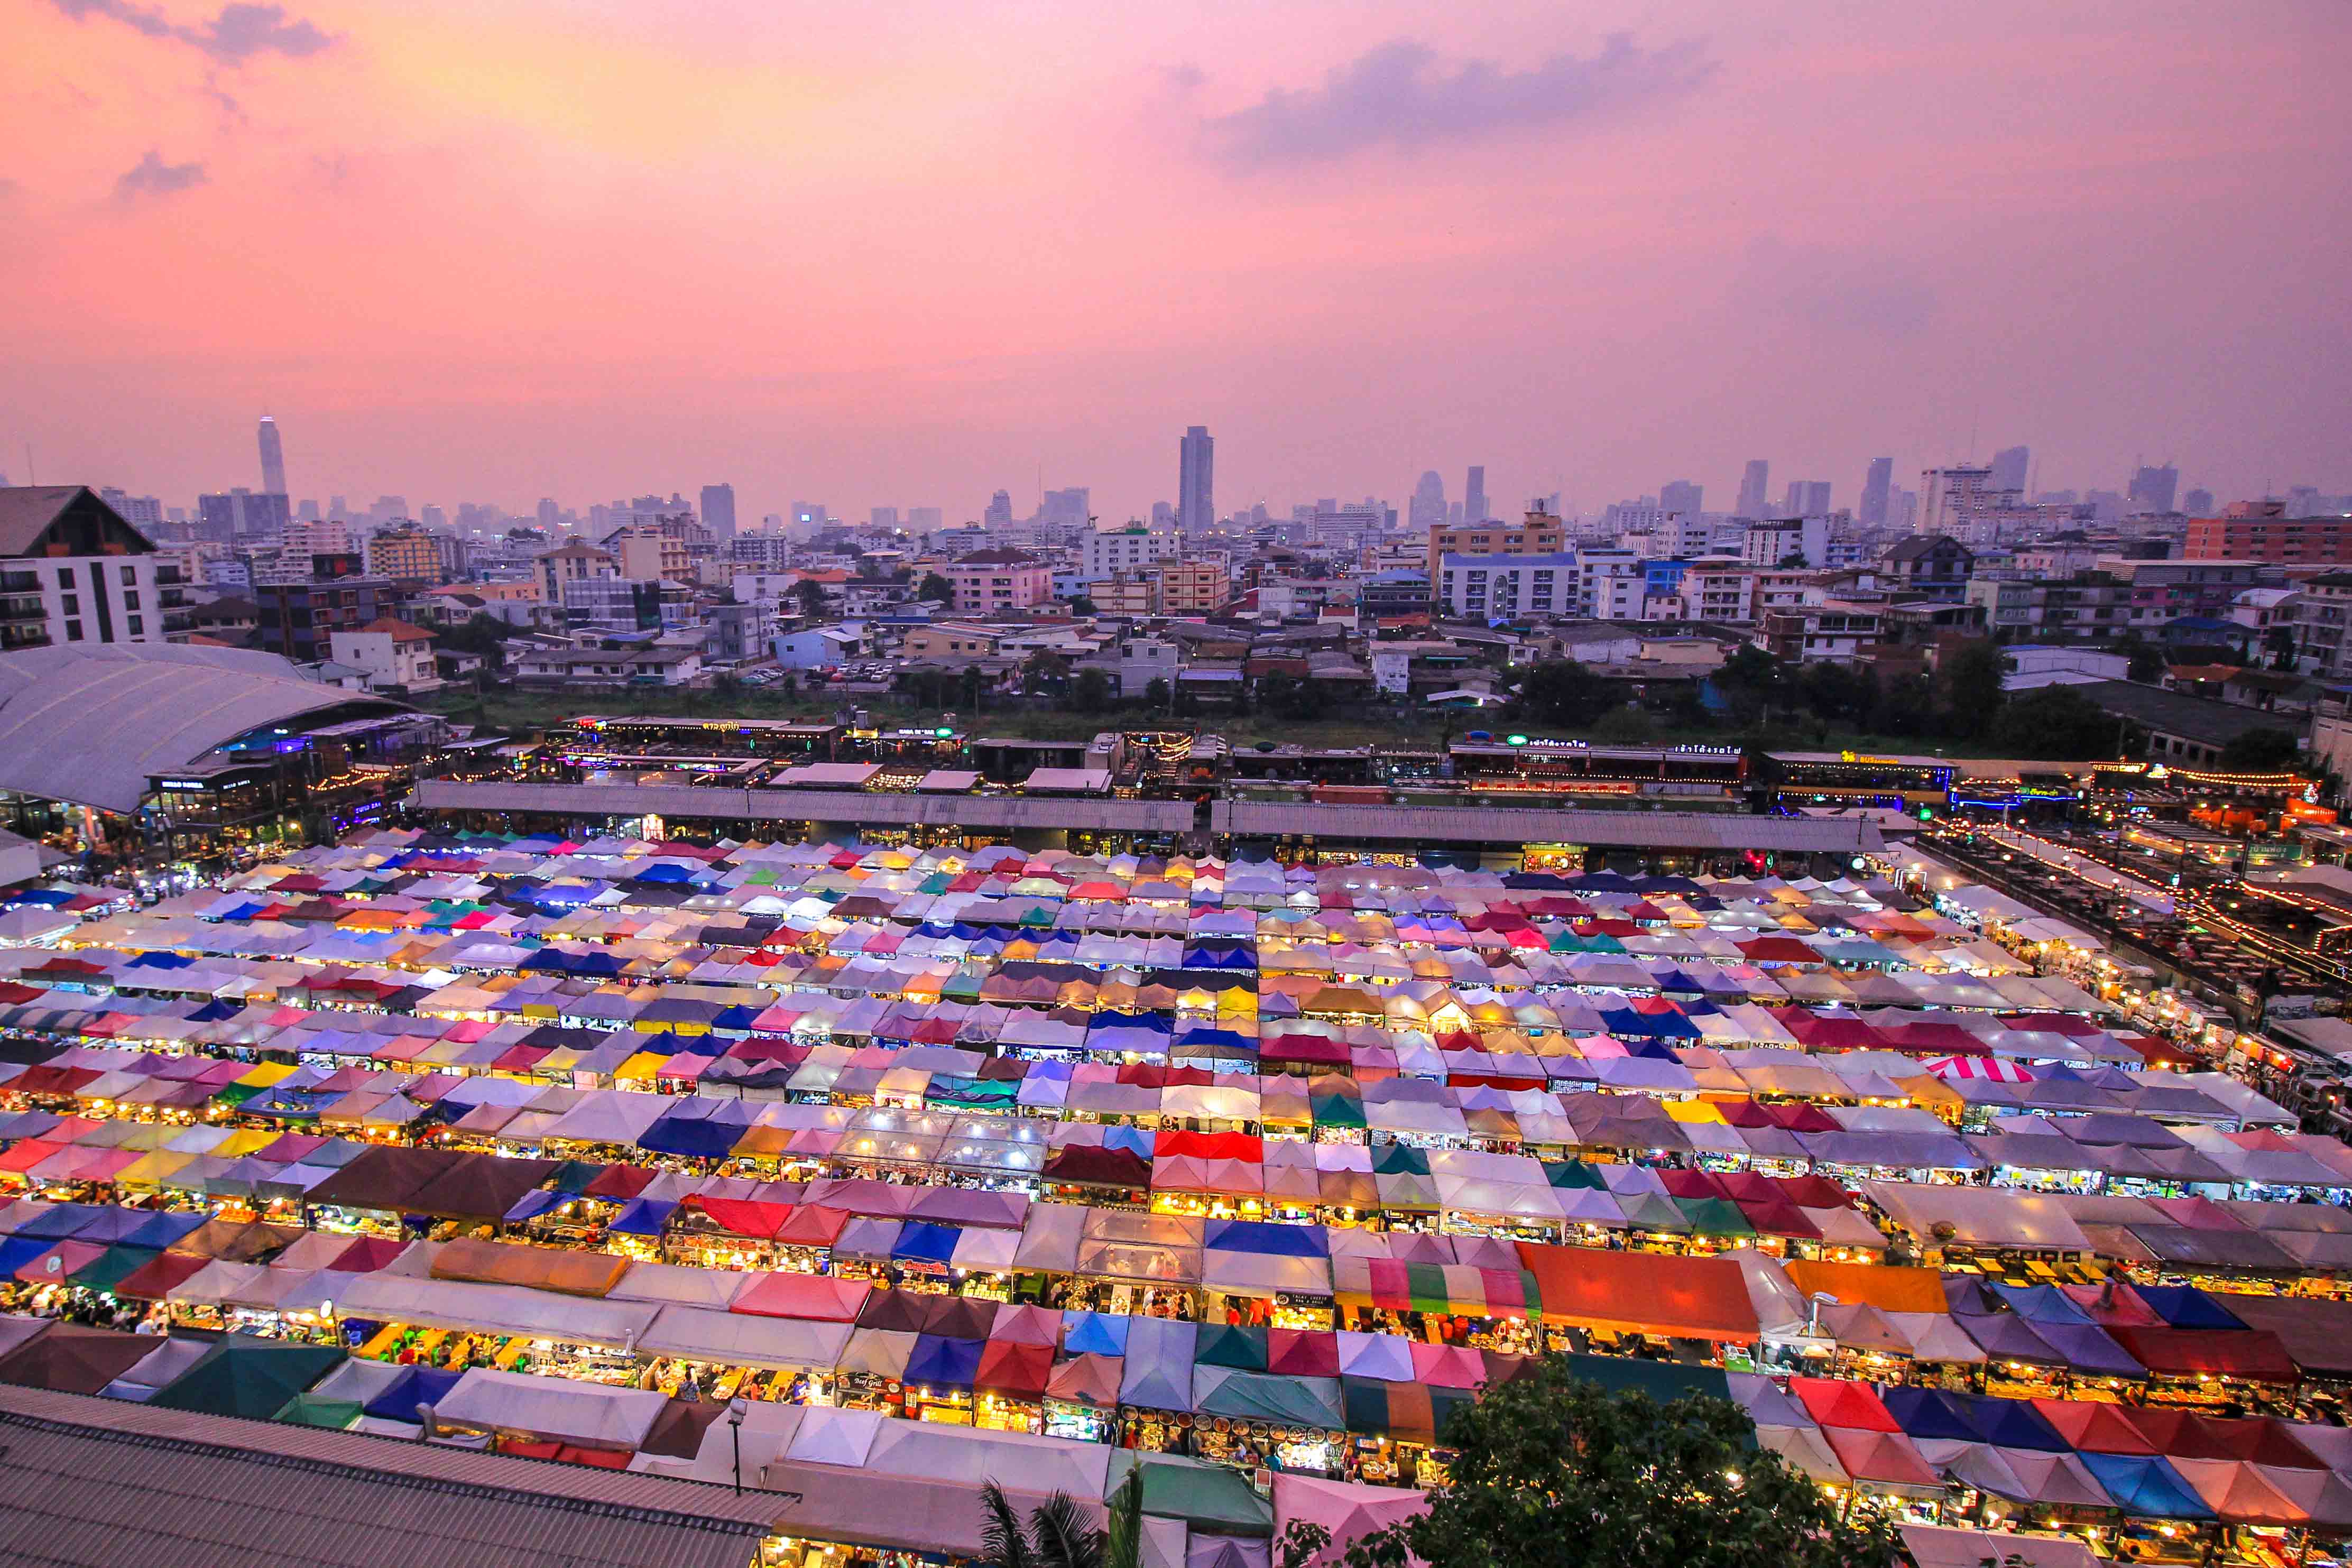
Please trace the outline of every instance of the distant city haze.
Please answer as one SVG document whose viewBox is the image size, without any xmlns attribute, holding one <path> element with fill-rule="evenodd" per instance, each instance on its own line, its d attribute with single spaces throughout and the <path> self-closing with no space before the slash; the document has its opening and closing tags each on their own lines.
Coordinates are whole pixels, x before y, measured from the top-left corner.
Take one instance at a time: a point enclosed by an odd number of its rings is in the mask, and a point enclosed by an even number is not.
<svg viewBox="0 0 2352 1568">
<path fill-rule="evenodd" d="M 1179 502 L 1177 441 L 1193 425 L 1213 433 L 1217 509 L 1380 494 L 1402 510 L 1429 468 L 1457 500 L 1473 463 L 1496 517 L 1543 493 L 1584 511 L 1682 479 L 1730 504 L 1750 458 L 1769 460 L 1771 503 L 1801 480 L 1854 505 L 1875 457 L 1907 488 L 1924 468 L 2030 444 L 2035 488 L 2122 489 L 2147 464 L 2227 500 L 2299 482 L 2351 489 L 2352 335 L 2343 283 L 2352 235 L 2351 6 L 2331 0 L 1756 5 L 1744 0 L 1477 5 L 896 5 L 307 0 L 9 0 L 0 109 L 0 473 L 190 499 L 260 482 L 255 428 L 265 412 L 285 431 L 291 493 L 537 505 L 731 483 L 741 526 L 814 495 L 848 518 L 885 505 L 975 520 L 1000 488 L 1025 517 L 1045 490 L 1083 488 L 1106 521 Z"/>
</svg>

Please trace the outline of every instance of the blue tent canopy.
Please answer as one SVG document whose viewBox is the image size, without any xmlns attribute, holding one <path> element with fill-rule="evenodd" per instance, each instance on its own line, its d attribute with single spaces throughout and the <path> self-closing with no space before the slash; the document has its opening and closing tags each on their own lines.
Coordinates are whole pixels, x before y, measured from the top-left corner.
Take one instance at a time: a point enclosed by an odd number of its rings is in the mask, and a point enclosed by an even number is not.
<svg viewBox="0 0 2352 1568">
<path fill-rule="evenodd" d="M 675 1202 L 638 1198 L 631 1200 L 605 1227 L 608 1232 L 626 1235 L 656 1236 L 662 1232 L 669 1216 L 677 1205 Z"/>
<path fill-rule="evenodd" d="M 1889 1387 L 1880 1390 L 1881 1400 L 1906 1436 L 1914 1439 L 1953 1439 L 1975 1442 L 1979 1436 L 1975 1424 L 1968 1419 L 1943 1391 L 1912 1387 Z"/>
<path fill-rule="evenodd" d="M 2171 1328 L 2203 1330 L 2243 1330 L 2247 1325 L 2216 1299 L 2191 1286 L 2134 1286 L 2138 1297 Z"/>
<path fill-rule="evenodd" d="M 903 1224 L 891 1253 L 892 1260 L 925 1262 L 946 1266 L 951 1261 L 961 1233 L 958 1227 L 909 1219 Z"/>
<path fill-rule="evenodd" d="M 985 1342 L 921 1333 L 917 1340 L 903 1373 L 903 1384 L 969 1389 L 973 1384 Z"/>
<path fill-rule="evenodd" d="M 742 1124 L 709 1118 L 684 1117 L 670 1112 L 654 1122 L 636 1139 L 639 1146 L 651 1152 L 698 1158 L 717 1159 L 729 1155 L 743 1136 Z"/>
<path fill-rule="evenodd" d="M 554 1191 L 536 1189 L 523 1194 L 502 1216 L 505 1222 L 519 1223 L 543 1214 L 566 1201 L 566 1194 Z"/>
<path fill-rule="evenodd" d="M 209 1216 L 203 1213 L 166 1213 L 150 1212 L 140 1215 L 141 1223 L 121 1238 L 122 1244 L 160 1249 L 164 1248 L 207 1222 Z"/>
<path fill-rule="evenodd" d="M 1126 1352 L 1131 1319 L 1126 1315 L 1072 1310 L 1063 1313 L 1062 1353 L 1066 1357 L 1087 1353 L 1123 1356 Z"/>
<path fill-rule="evenodd" d="M 1982 1441 L 1998 1447 L 2047 1453 L 2071 1453 L 2073 1446 L 2026 1400 L 1954 1393 L 1946 1395 L 1970 1421 Z"/>
<path fill-rule="evenodd" d="M 371 1417 L 417 1424 L 419 1405 L 438 1405 L 465 1373 L 460 1372 L 410 1365 L 363 1406 L 363 1414 Z"/>
<path fill-rule="evenodd" d="M 1318 1225 L 1297 1225 L 1232 1219 L 1208 1221 L 1203 1235 L 1203 1247 L 1262 1255 L 1304 1258 L 1322 1258 L 1329 1256 L 1326 1228 Z"/>
<path fill-rule="evenodd" d="M 2216 1517 L 2192 1487 L 2163 1458 L 2082 1452 L 2076 1456 L 2126 1513 L 2144 1517 L 2207 1521 Z"/>
</svg>

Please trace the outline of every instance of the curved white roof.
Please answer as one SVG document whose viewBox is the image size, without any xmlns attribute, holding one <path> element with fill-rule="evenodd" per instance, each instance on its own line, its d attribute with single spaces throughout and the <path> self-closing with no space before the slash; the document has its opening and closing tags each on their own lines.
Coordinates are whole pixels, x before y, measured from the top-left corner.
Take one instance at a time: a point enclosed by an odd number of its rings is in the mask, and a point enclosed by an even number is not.
<svg viewBox="0 0 2352 1568">
<path fill-rule="evenodd" d="M 403 705 L 305 679 L 281 657 L 250 650 L 164 644 L 76 645 L 30 648 L 0 656 L 0 789 L 128 814 L 137 809 L 150 776 L 190 766 L 210 751 L 251 729 L 358 702 L 397 712 Z"/>
</svg>

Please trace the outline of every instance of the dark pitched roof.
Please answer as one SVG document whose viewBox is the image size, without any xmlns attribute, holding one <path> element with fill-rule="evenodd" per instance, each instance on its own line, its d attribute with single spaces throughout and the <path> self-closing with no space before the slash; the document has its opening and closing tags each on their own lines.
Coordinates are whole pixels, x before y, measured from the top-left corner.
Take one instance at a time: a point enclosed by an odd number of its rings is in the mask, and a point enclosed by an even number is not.
<svg viewBox="0 0 2352 1568">
<path fill-rule="evenodd" d="M 1948 545 L 1962 556 L 1972 559 L 1972 552 L 1948 536 L 1939 535 L 1914 535 L 1900 541 L 1884 552 L 1881 559 L 1889 562 L 1923 559 L 1940 546 Z"/>
<path fill-rule="evenodd" d="M 151 553 L 156 547 L 87 486 L 0 488 L 0 556 L 16 557 L 48 553 L 52 546 L 64 546 L 60 553 L 89 556 L 108 552 Z"/>
<path fill-rule="evenodd" d="M 1036 564 L 1040 558 L 1016 548 L 999 546 L 987 548 L 969 553 L 958 558 L 957 564 Z"/>
<path fill-rule="evenodd" d="M 2256 729 L 2300 730 L 2300 722 L 2294 717 L 2130 682 L 2112 680 L 2080 684 L 2068 688 L 2105 711 L 2160 733 L 2214 747 L 2224 746 L 2245 732 Z"/>
</svg>

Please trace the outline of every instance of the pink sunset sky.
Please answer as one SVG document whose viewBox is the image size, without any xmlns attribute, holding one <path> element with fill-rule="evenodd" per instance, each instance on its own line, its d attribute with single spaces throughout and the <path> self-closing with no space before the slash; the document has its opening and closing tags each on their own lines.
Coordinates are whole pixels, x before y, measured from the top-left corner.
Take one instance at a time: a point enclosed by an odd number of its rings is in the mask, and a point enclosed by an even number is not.
<svg viewBox="0 0 2352 1568">
<path fill-rule="evenodd" d="M 801 4 L 792 0 L 0 0 L 9 44 L 0 60 L 0 471 L 127 488 L 185 505 L 196 490 L 257 484 L 253 420 L 279 419 L 295 495 L 570 504 L 732 480 L 745 521 L 806 498 L 858 519 L 871 504 L 934 504 L 975 517 L 991 489 L 1087 484 L 1106 518 L 1173 498 L 1181 427 L 1213 427 L 1220 507 L 1377 493 L 1401 503 L 1421 470 L 1484 462 L 1498 508 L 1555 488 L 1586 510 L 1688 476 L 1725 507 L 1747 457 L 1853 495 L 1870 458 L 1889 453 L 1906 485 L 1923 464 L 2030 442 L 2042 487 L 2120 487 L 2133 458 L 2170 457 L 2224 500 L 2299 481 L 2351 489 L 2352 120 L 2342 104 L 2352 9 L 2340 0 L 1481 4 Z"/>
</svg>

